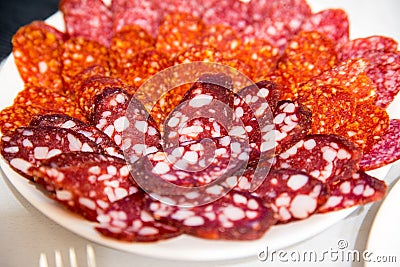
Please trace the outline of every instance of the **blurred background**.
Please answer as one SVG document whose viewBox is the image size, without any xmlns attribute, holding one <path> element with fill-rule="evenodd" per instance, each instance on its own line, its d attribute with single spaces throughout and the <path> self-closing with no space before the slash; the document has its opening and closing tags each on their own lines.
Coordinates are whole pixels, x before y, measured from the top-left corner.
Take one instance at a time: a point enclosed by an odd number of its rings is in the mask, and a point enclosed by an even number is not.
<svg viewBox="0 0 400 267">
<path fill-rule="evenodd" d="M 0 61 L 4 59 L 11 51 L 11 39 L 13 35 L 18 29 L 21 26 L 29 23 L 35 20 L 43 20 L 58 10 L 58 4 L 59 0 L 11 0 L 13 1 L 5 0 L 0 0 Z"/>
</svg>

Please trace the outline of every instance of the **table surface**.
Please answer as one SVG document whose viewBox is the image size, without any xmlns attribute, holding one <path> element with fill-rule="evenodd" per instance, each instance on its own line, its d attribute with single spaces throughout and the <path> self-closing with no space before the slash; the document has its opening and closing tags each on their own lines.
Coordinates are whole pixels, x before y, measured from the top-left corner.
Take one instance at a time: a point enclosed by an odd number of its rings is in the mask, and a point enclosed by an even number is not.
<svg viewBox="0 0 400 267">
<path fill-rule="evenodd" d="M 74 234 L 58 225 L 38 211 L 19 194 L 8 181 L 3 172 L 0 173 L 0 267 L 38 266 L 39 256 L 42 251 L 51 256 L 55 249 L 59 249 L 65 257 L 69 247 L 74 246 L 78 254 L 82 259 L 85 246 L 91 242 Z M 358 3 L 357 8 L 346 0 L 337 1 L 329 0 L 311 0 L 309 1 L 316 10 L 328 7 L 346 7 L 353 27 L 364 29 L 351 33 L 353 38 L 377 34 L 391 36 L 399 41 L 399 31 L 394 29 L 400 29 L 400 21 L 397 13 L 400 8 L 400 1 L 394 0 L 372 1 L 353 0 Z M 299 244 L 285 249 L 285 251 L 297 251 L 301 252 L 313 250 L 320 253 L 331 248 L 337 248 L 339 240 L 345 240 L 348 244 L 348 249 L 357 250 L 361 252 L 365 250 L 370 229 L 381 202 L 377 202 L 359 208 L 345 219 L 315 236 Z M 272 263 L 259 261 L 256 255 L 246 259 L 206 262 L 191 262 L 158 260 L 155 254 L 153 258 L 110 249 L 100 245 L 92 244 L 95 250 L 98 267 L 119 266 L 178 266 L 234 266 L 238 267 L 263 266 L 287 266 L 287 264 L 276 260 Z M 5 23 L 4 16 L 0 21 L 0 49 L 3 53 L 10 53 L 5 44 L 9 41 L 16 25 L 20 26 L 34 19 L 44 18 L 53 12 L 55 0 L 39 1 L 29 1 L 15 0 L 6 2 L 15 3 L 14 10 L 21 10 L 21 6 L 27 2 L 32 2 L 40 6 L 38 14 L 33 10 L 29 20 L 13 22 L 14 28 Z M 390 188 L 400 174 L 400 163 L 396 163 L 390 170 L 385 180 Z M 363 262 L 342 261 L 330 262 L 325 260 L 321 266 L 345 266 L 359 267 L 363 266 Z M 291 262 L 290 266 L 314 266 L 309 262 L 303 262 L 295 263 Z M 7 13 L 4 1 L 0 1 L 0 10 Z M 369 21 L 369 25 L 356 25 L 360 21 Z M 371 8 L 366 2 L 375 3 L 376 7 Z M 384 266 L 398 266 L 394 264 Z M 400 251 L 397 259 L 400 260 Z M 378 17 L 380 23 L 376 23 Z M 6 31 L 9 35 L 3 35 Z M 261 252 L 265 248 L 259 248 Z M 80 266 L 85 266 L 82 262 Z"/>
</svg>

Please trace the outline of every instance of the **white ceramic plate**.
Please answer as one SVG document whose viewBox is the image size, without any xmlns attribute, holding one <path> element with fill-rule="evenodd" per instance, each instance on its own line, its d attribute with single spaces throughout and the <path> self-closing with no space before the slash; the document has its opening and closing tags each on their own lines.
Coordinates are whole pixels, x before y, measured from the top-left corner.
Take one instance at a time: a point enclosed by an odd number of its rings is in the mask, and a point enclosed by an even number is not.
<svg viewBox="0 0 400 267">
<path fill-rule="evenodd" d="M 93 228 L 94 224 L 83 219 L 67 211 L 50 199 L 46 197 L 29 182 L 11 169 L 5 161 L 1 158 L 0 165 L 9 180 L 17 190 L 35 207 L 51 219 L 71 231 L 94 242 L 120 250 L 152 257 L 177 260 L 217 260 L 256 256 L 267 246 L 274 250 L 290 246 L 305 240 L 321 232 L 349 215 L 355 208 L 348 209 L 323 215 L 315 215 L 306 220 L 272 227 L 261 239 L 254 241 L 210 241 L 187 236 L 182 236 L 166 241 L 145 244 L 141 243 L 125 243 L 105 238 L 99 235 Z M 0 72 L 0 84 L 1 90 L 0 109 L 10 105 L 18 92 L 24 87 L 11 55 L 4 64 Z M 333 6 L 343 7 L 348 11 L 351 19 L 352 12 L 356 13 L 356 4 L 363 5 L 367 2 L 375 2 L 371 0 L 340 1 L 318 0 L 313 0 L 309 3 L 315 11 Z M 60 12 L 47 19 L 48 23 L 62 30 L 64 28 Z M 373 172 L 374 176 L 382 179 L 386 176 L 389 166 Z M 363 36 L 373 35 L 375 32 L 352 31 L 352 38 Z M 390 111 L 391 114 L 399 114 L 398 109 L 400 105 L 396 104 Z M 371 19 L 365 16 L 365 20 Z M 395 101 L 399 103 L 399 98 Z"/>
<path fill-rule="evenodd" d="M 384 262 L 393 264 L 400 261 L 400 210 L 399 206 L 400 200 L 400 180 L 398 180 L 387 195 L 377 213 L 372 226 L 368 240 L 366 250 L 371 253 L 365 263 L 365 267 L 381 266 Z"/>
</svg>

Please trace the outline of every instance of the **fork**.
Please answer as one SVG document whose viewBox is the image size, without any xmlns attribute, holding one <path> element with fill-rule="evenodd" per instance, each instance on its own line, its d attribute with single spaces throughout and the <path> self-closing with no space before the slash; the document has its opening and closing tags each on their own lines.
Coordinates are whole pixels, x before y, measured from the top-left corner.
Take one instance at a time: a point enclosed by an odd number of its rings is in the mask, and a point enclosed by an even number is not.
<svg viewBox="0 0 400 267">
<path fill-rule="evenodd" d="M 95 256 L 93 247 L 91 245 L 87 245 L 86 248 L 86 255 L 87 267 L 96 267 Z M 70 267 L 78 267 L 76 254 L 74 248 L 70 246 L 69 251 L 69 261 Z M 60 250 L 55 250 L 55 267 L 64 267 L 63 262 Z M 45 253 L 41 253 L 39 259 L 39 267 L 46 267 L 50 266 L 48 264 L 47 257 Z"/>
</svg>

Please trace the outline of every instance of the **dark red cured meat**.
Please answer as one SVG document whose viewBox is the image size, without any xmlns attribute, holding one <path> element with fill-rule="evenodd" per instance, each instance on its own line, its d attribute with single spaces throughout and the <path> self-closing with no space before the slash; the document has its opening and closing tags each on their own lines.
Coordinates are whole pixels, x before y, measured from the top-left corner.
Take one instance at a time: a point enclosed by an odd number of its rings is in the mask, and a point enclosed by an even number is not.
<svg viewBox="0 0 400 267">
<path fill-rule="evenodd" d="M 252 240 L 260 238 L 276 221 L 272 210 L 262 204 L 261 199 L 248 193 L 233 190 L 217 201 L 205 205 L 188 208 L 167 205 L 163 203 L 153 200 L 148 201 L 147 205 L 150 212 L 152 212 L 154 217 L 162 222 L 169 222 L 181 230 L 186 234 L 202 238 L 209 239 L 240 240 Z"/>
<path fill-rule="evenodd" d="M 355 172 L 352 176 L 348 178 L 332 184 L 328 184 L 329 192 L 329 196 L 325 204 L 319 208 L 319 213 L 325 213 L 331 211 L 339 210 L 358 205 L 362 205 L 367 203 L 381 200 L 386 194 L 387 187 L 384 181 L 375 178 L 363 172 Z"/>
<path fill-rule="evenodd" d="M 56 29 L 40 21 L 35 21 L 30 24 L 20 28 L 12 38 L 13 54 L 17 68 L 22 79 L 26 84 L 30 84 L 36 86 L 48 88 L 51 90 L 61 92 L 63 88 L 63 81 L 61 77 L 62 64 L 60 59 L 62 51 L 61 43 L 64 41 L 64 35 Z"/>
<path fill-rule="evenodd" d="M 151 213 L 144 209 L 144 201 L 148 195 L 137 193 L 128 196 L 111 204 L 109 208 L 102 214 L 97 217 L 97 221 L 101 224 L 95 229 L 105 236 L 120 240 L 131 242 L 148 242 L 162 240 L 172 238 L 180 235 L 182 231 L 178 228 L 157 221 L 156 222 Z"/>
<path fill-rule="evenodd" d="M 161 7 L 159 2 L 152 0 L 143 0 L 139 1 L 135 0 L 113 0 L 111 6 L 113 14 L 113 28 L 116 33 L 125 26 L 130 25 L 135 25 L 139 26 L 144 29 L 150 34 L 154 37 L 157 35 L 159 25 L 164 15 Z"/>
<path fill-rule="evenodd" d="M 279 0 L 275 0 L 271 1 L 267 0 L 263 0 L 259 1 L 251 1 L 250 4 L 249 15 L 253 20 L 253 25 L 249 25 L 253 29 L 245 29 L 246 34 L 260 39 L 265 39 L 273 45 L 282 49 L 284 48 L 293 35 L 298 32 L 304 20 L 306 20 L 311 14 L 311 9 L 304 0 L 287 0 L 283 1 Z"/>
<path fill-rule="evenodd" d="M 119 146 L 104 133 L 95 127 L 87 124 L 84 122 L 70 116 L 62 114 L 49 114 L 45 115 L 38 115 L 33 118 L 30 123 L 30 126 L 37 126 L 39 127 L 44 126 L 57 127 L 61 128 L 70 129 L 78 133 L 83 135 L 100 146 L 108 155 L 123 158 L 123 153 Z"/>
<path fill-rule="evenodd" d="M 77 165 L 58 168 L 54 168 L 42 166 L 34 170 L 33 174 L 37 180 L 43 180 L 49 187 L 53 188 L 52 197 L 57 201 L 67 208 L 76 213 L 91 221 L 96 221 L 98 215 L 103 214 L 108 207 L 114 202 L 132 194 L 136 193 L 141 190 L 129 180 L 130 174 L 129 169 L 124 160 L 114 161 L 107 161 L 81 163 Z"/>
<path fill-rule="evenodd" d="M 67 33 L 72 37 L 82 37 L 86 39 L 95 41 L 109 48 L 113 32 L 113 19 L 111 10 L 104 4 L 102 0 L 62 0 L 59 5 L 59 8 L 63 14 Z"/>
<path fill-rule="evenodd" d="M 125 91 L 117 88 L 106 88 L 104 92 L 96 97 L 93 118 L 93 123 L 98 129 L 102 131 L 114 141 L 123 151 L 127 160 L 132 163 L 144 154 L 153 153 L 161 149 L 160 141 L 161 137 L 156 125 L 154 121 L 140 102 Z"/>
<path fill-rule="evenodd" d="M 364 54 L 374 51 L 387 52 L 393 52 L 397 51 L 398 43 L 393 39 L 389 37 L 381 36 L 369 36 L 371 37 L 360 38 L 352 40 L 342 46 L 339 51 L 340 60 L 343 61 L 352 58 L 360 58 L 364 56 Z"/>
<path fill-rule="evenodd" d="M 302 24 L 300 29 L 303 31 L 318 31 L 324 34 L 335 42 L 337 46 L 341 46 L 349 41 L 349 22 L 348 17 L 345 11 L 341 9 L 326 9 L 328 10 L 323 10 L 317 13 L 313 14 L 305 20 Z"/>
<path fill-rule="evenodd" d="M 365 171 L 374 169 L 379 168 L 400 159 L 400 139 L 399 135 L 400 131 L 400 119 L 391 119 L 389 122 L 389 127 L 387 131 L 377 143 L 369 150 L 364 152 L 362 158 L 360 162 L 360 168 Z"/>
<path fill-rule="evenodd" d="M 159 152 L 147 155 L 147 159 L 140 160 L 132 167 L 136 172 L 134 179 L 139 179 L 139 181 L 152 182 L 152 177 L 156 177 L 156 184 L 146 184 L 145 187 L 154 186 L 160 188 L 167 182 L 180 186 L 191 187 L 197 187 L 205 185 L 210 185 L 215 181 L 217 182 L 227 177 L 232 176 L 237 172 L 244 170 L 248 159 L 248 148 L 239 141 L 226 135 L 225 137 L 215 138 L 206 140 L 190 141 L 186 142 L 177 147 L 166 149 L 165 152 Z M 148 165 L 145 164 L 148 160 Z"/>
<path fill-rule="evenodd" d="M 31 178 L 30 168 L 39 166 L 42 161 L 64 152 L 78 151 L 87 152 L 102 152 L 98 145 L 86 137 L 71 130 L 67 129 L 52 127 L 19 127 L 15 131 L 6 133 L 1 137 L 1 154 L 14 170 L 26 177 Z"/>
<path fill-rule="evenodd" d="M 400 90 L 400 54 L 396 52 L 369 52 L 363 55 L 370 63 L 369 67 L 368 67 L 366 72 L 368 77 L 376 84 L 377 88 L 377 98 L 374 103 L 379 107 L 385 108 L 392 102 L 394 98 Z"/>
<path fill-rule="evenodd" d="M 274 113 L 274 118 L 273 122 L 274 126 L 275 138 L 276 145 L 275 149 L 275 153 L 278 154 L 286 150 L 291 146 L 305 137 L 309 131 L 311 127 L 312 118 L 312 114 L 310 110 L 303 105 L 296 101 L 285 100 L 278 103 L 277 108 Z"/>
<path fill-rule="evenodd" d="M 316 212 L 321 205 L 326 201 L 326 189 L 324 183 L 306 173 L 297 170 L 285 169 L 271 169 L 262 184 L 252 193 L 261 198 L 264 202 L 264 204 L 272 208 L 278 219 L 279 223 L 286 223 L 295 220 L 299 220 L 307 218 Z"/>
<path fill-rule="evenodd" d="M 221 24 L 230 26 L 234 29 L 238 31 L 242 31 L 250 22 L 247 14 L 248 12 L 249 4 L 241 1 L 231 0 L 211 0 L 205 2 L 205 10 L 202 17 L 203 21 L 208 25 L 212 25 Z"/>
<path fill-rule="evenodd" d="M 335 135 L 327 135 L 322 134 L 318 135 L 309 135 L 284 152 L 277 156 L 274 168 L 281 169 L 294 169 L 303 171 L 315 178 L 323 182 L 332 182 L 349 177 L 358 170 L 358 164 L 361 158 L 361 150 L 354 144 L 341 136 Z"/>
</svg>

